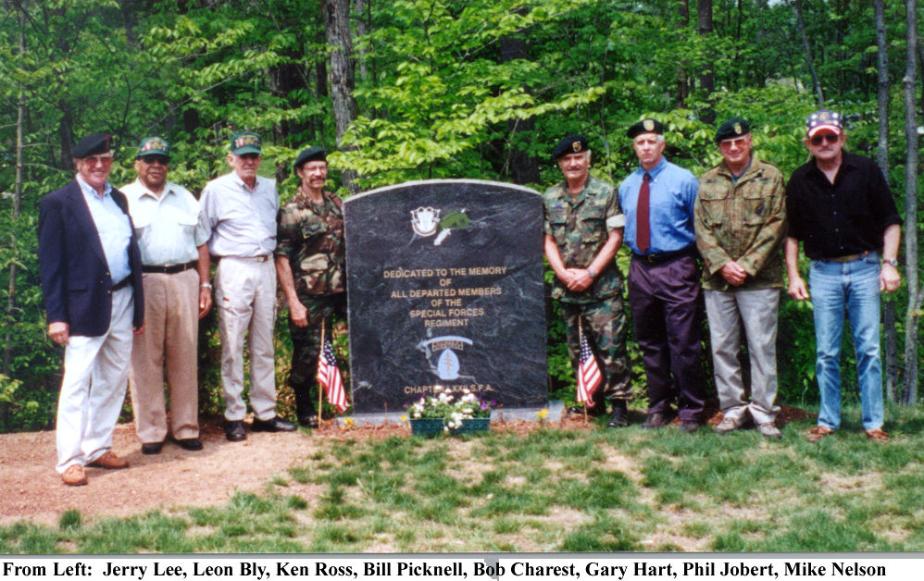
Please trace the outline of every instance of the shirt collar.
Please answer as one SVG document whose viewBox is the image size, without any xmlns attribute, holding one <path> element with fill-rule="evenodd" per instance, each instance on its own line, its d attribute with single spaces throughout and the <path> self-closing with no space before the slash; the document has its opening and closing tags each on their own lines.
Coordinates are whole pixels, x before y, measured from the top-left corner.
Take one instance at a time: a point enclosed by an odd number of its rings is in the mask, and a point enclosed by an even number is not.
<svg viewBox="0 0 924 581">
<path fill-rule="evenodd" d="M 86 195 L 91 195 L 99 199 L 99 193 L 82 178 L 80 174 L 76 174 L 76 180 L 83 193 Z M 103 194 L 103 198 L 110 195 L 112 188 L 111 184 L 107 181 L 104 188 Z"/>
<path fill-rule="evenodd" d="M 171 194 L 175 194 L 172 183 L 168 182 L 165 183 L 162 195 L 159 197 L 146 186 L 140 179 L 136 178 L 134 183 L 140 192 L 137 197 L 140 199 L 145 196 L 147 196 L 159 201 Z"/>
<path fill-rule="evenodd" d="M 256 176 L 255 179 L 254 187 L 250 188 L 239 175 L 236 171 L 232 171 L 231 173 L 233 181 L 238 185 L 245 191 L 251 193 L 256 191 L 260 186 L 260 175 Z"/>
<path fill-rule="evenodd" d="M 653 168 L 649 170 L 645 170 L 640 164 L 637 170 L 636 170 L 639 176 L 642 176 L 646 173 L 648 173 L 652 180 L 666 167 L 667 161 L 666 157 L 662 155 L 661 159 L 657 165 Z"/>
</svg>

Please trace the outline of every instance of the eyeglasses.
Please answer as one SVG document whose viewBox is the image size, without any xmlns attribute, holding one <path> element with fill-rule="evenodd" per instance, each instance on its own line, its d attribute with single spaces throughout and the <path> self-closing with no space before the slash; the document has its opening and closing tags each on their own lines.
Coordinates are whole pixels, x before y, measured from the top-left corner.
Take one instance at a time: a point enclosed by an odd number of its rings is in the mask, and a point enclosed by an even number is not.
<svg viewBox="0 0 924 581">
<path fill-rule="evenodd" d="M 244 160 L 251 161 L 257 160 L 261 157 L 260 154 L 252 153 L 247 153 L 237 156 Z"/>
<path fill-rule="evenodd" d="M 746 144 L 747 137 L 741 137 L 733 139 L 727 139 L 719 142 L 720 149 L 726 150 L 730 150 L 734 147 L 740 149 Z"/>
<path fill-rule="evenodd" d="M 145 156 L 140 159 L 146 164 L 149 165 L 153 165 L 158 164 L 166 167 L 169 163 L 169 158 L 162 156 Z"/>
<path fill-rule="evenodd" d="M 838 142 L 840 137 L 839 135 L 830 133 L 825 134 L 813 136 L 810 140 L 811 144 L 815 146 L 819 146 L 824 142 L 831 144 Z"/>
<path fill-rule="evenodd" d="M 84 162 L 91 166 L 100 165 L 110 165 L 113 161 L 113 153 L 108 154 L 88 156 L 82 159 Z"/>
</svg>

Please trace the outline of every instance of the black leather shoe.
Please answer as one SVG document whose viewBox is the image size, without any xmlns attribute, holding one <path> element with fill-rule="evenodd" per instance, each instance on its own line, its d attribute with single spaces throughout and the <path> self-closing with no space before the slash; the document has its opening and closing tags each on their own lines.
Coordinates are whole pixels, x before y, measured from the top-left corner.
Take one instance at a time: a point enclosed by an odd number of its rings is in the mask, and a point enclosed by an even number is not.
<svg viewBox="0 0 924 581">
<path fill-rule="evenodd" d="M 695 420 L 682 420 L 680 426 L 680 431 L 687 433 L 692 433 L 697 431 L 700 427 L 700 423 Z"/>
<path fill-rule="evenodd" d="M 615 428 L 626 427 L 629 425 L 628 418 L 628 412 L 627 408 L 623 406 L 615 405 L 611 416 L 607 424 L 607 428 Z"/>
<path fill-rule="evenodd" d="M 242 421 L 226 421 L 224 425 L 224 431 L 228 440 L 234 442 L 242 441 L 246 439 L 246 432 Z"/>
<path fill-rule="evenodd" d="M 661 413 L 656 412 L 648 415 L 645 421 L 642 425 L 642 428 L 647 429 L 656 429 L 661 428 L 670 424 L 672 420 L 672 417 Z"/>
<path fill-rule="evenodd" d="M 593 407 L 587 408 L 587 415 L 591 417 L 599 417 L 606 414 L 606 409 L 604 404 L 598 404 Z M 579 405 L 569 407 L 568 411 L 570 414 L 583 415 L 585 408 Z"/>
<path fill-rule="evenodd" d="M 160 454 L 163 446 L 163 442 L 154 442 L 152 443 L 142 443 L 141 448 L 142 454 L 147 455 L 153 455 Z"/>
<path fill-rule="evenodd" d="M 251 431 L 256 432 L 290 432 L 296 430 L 296 426 L 290 422 L 281 419 L 277 416 L 269 420 L 264 421 L 255 418 L 251 427 Z"/>
<path fill-rule="evenodd" d="M 316 413 L 312 415 L 306 415 L 298 417 L 298 424 L 304 427 L 312 429 L 318 429 L 319 425 L 318 419 Z"/>
<path fill-rule="evenodd" d="M 199 438 L 189 438 L 185 439 L 174 439 L 174 441 L 177 445 L 185 450 L 190 451 L 199 451 L 203 449 L 203 444 Z"/>
</svg>

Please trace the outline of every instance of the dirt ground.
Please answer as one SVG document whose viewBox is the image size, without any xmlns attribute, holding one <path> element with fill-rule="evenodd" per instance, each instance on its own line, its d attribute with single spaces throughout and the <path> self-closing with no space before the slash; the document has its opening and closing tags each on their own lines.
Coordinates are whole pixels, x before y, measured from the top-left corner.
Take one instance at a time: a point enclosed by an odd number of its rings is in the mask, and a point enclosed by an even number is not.
<svg viewBox="0 0 924 581">
<path fill-rule="evenodd" d="M 203 425 L 201 437 L 206 448 L 199 452 L 188 452 L 168 442 L 160 455 L 142 456 L 132 424 L 121 424 L 115 429 L 113 450 L 131 463 L 130 469 L 113 471 L 87 468 L 89 485 L 79 487 L 65 487 L 55 471 L 55 440 L 53 431 L 29 433 L 0 434 L 0 526 L 23 520 L 54 525 L 64 511 L 77 508 L 85 518 L 141 514 L 151 510 L 193 506 L 199 507 L 224 503 L 237 491 L 262 491 L 274 475 L 284 473 L 317 450 L 324 440 L 382 438 L 393 435 L 409 436 L 409 427 L 399 425 L 346 429 L 330 425 L 310 433 L 249 433 L 246 442 L 232 443 L 227 441 L 219 424 L 213 422 Z M 534 422 L 515 422 L 499 424 L 494 422 L 491 429 L 522 433 L 538 428 Z M 590 429 L 580 417 L 568 415 L 557 427 L 568 430 Z M 783 408 L 780 424 L 807 416 L 802 410 Z M 718 412 L 707 422 L 712 426 L 721 419 Z"/>
</svg>

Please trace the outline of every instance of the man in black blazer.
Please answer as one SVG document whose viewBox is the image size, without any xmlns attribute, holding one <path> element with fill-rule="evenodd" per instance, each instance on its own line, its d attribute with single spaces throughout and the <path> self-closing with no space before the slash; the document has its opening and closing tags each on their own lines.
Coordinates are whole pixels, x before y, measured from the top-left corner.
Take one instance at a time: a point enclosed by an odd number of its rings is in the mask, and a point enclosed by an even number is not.
<svg viewBox="0 0 924 581">
<path fill-rule="evenodd" d="M 78 175 L 68 185 L 47 195 L 41 200 L 38 232 L 40 274 L 50 338 L 60 345 L 66 346 L 63 377 L 56 422 L 57 468 L 65 484 L 74 486 L 88 483 L 84 466 L 112 469 L 127 468 L 128 462 L 111 451 L 112 433 L 125 396 L 132 344 L 132 332 L 143 333 L 143 300 L 141 259 L 125 196 L 107 182 L 113 159 L 110 134 L 95 134 L 84 138 L 72 150 Z"/>
</svg>

